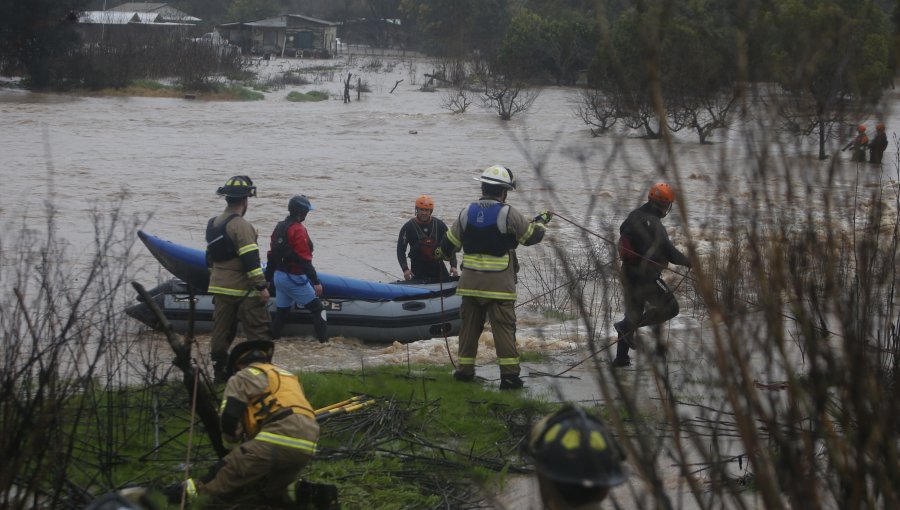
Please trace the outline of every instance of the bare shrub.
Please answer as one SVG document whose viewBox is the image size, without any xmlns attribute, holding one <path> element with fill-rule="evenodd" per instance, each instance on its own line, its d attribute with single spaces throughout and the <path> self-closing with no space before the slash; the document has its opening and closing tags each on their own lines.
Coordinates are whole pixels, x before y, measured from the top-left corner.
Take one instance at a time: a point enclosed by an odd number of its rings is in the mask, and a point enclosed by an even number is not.
<svg viewBox="0 0 900 510">
<path fill-rule="evenodd" d="M 447 89 L 443 95 L 442 108 L 449 110 L 454 113 L 464 113 L 472 103 L 473 100 L 469 91 L 464 88 L 458 88 L 456 89 Z"/>
</svg>

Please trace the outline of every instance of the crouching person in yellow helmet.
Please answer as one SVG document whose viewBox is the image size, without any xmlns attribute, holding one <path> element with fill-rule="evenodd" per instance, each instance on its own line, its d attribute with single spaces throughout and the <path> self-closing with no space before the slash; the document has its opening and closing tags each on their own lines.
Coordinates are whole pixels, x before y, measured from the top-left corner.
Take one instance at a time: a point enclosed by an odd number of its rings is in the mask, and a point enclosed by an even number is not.
<svg viewBox="0 0 900 510">
<path fill-rule="evenodd" d="M 227 366 L 230 377 L 226 385 L 220 414 L 223 434 L 227 442 L 240 442 L 205 479 L 190 479 L 180 487 L 189 501 L 202 494 L 207 494 L 215 498 L 253 498 L 255 504 L 289 505 L 301 508 L 338 509 L 336 486 L 298 481 L 298 475 L 314 456 L 319 433 L 314 411 L 306 398 L 297 376 L 271 363 L 274 350 L 273 342 L 265 340 L 243 342 L 235 346 L 230 353 Z M 181 497 L 180 490 L 169 496 Z"/>
<path fill-rule="evenodd" d="M 624 483 L 627 477 L 623 464 L 624 456 L 619 446 L 600 421 L 577 406 L 567 405 L 554 414 L 545 417 L 535 424 L 530 435 L 528 452 L 534 460 L 543 504 L 550 510 L 559 510 L 599 508 L 611 488 Z"/>
</svg>

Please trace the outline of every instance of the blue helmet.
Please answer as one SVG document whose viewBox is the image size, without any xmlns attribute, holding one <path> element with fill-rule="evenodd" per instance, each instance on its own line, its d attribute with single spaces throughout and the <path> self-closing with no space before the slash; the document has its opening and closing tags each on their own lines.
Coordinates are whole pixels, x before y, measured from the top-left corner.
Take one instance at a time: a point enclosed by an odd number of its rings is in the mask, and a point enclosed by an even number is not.
<svg viewBox="0 0 900 510">
<path fill-rule="evenodd" d="M 309 199 L 304 195 L 295 195 L 289 200 L 288 207 L 289 212 L 292 216 L 315 210 Z"/>
</svg>

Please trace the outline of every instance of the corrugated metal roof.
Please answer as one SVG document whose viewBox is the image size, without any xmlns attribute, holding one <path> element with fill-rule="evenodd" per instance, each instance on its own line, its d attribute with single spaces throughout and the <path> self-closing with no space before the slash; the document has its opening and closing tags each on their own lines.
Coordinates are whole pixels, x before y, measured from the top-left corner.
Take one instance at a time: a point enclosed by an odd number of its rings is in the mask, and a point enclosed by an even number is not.
<svg viewBox="0 0 900 510">
<path fill-rule="evenodd" d="M 128 12 L 159 12 L 166 20 L 189 21 L 201 21 L 200 19 L 183 12 L 167 3 L 132 2 L 128 2 L 109 9 L 107 11 Z"/>
<path fill-rule="evenodd" d="M 165 3 L 134 2 L 133 2 L 124 3 L 109 9 L 109 11 L 132 12 L 152 12 L 169 4 Z"/>
<path fill-rule="evenodd" d="M 79 17 L 79 23 L 108 24 L 147 23 L 159 23 L 164 20 L 159 13 L 149 12 L 128 12 L 108 11 L 83 11 Z"/>
<path fill-rule="evenodd" d="M 313 23 L 328 26 L 337 26 L 338 23 L 319 19 L 307 16 L 294 14 L 287 14 L 278 16 L 249 22 L 224 24 L 221 26 L 228 26 L 243 25 L 256 27 L 275 28 L 286 28 L 288 23 L 288 18 L 298 18 Z"/>
</svg>

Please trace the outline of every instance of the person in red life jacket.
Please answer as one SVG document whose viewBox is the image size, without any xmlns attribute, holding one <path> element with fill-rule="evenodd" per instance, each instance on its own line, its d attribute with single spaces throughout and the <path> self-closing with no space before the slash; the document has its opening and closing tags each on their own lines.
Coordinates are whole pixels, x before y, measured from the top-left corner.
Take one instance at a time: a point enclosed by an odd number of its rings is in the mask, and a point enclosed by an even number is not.
<svg viewBox="0 0 900 510">
<path fill-rule="evenodd" d="M 883 155 L 888 145 L 887 137 L 885 131 L 885 125 L 879 122 L 876 126 L 876 135 L 868 144 L 870 155 L 869 162 L 875 164 L 881 164 Z"/>
<path fill-rule="evenodd" d="M 312 263 L 313 253 L 313 243 L 303 222 L 314 208 L 306 195 L 296 195 L 289 200 L 288 207 L 289 215 L 276 226 L 272 234 L 267 269 L 275 286 L 276 313 L 271 328 L 272 339 L 278 339 L 295 303 L 304 307 L 311 313 L 316 336 L 321 344 L 328 341 L 326 312 L 319 298 L 322 294 L 323 288 Z"/>
<path fill-rule="evenodd" d="M 250 500 L 258 506 L 295 506 L 299 503 L 325 509 L 338 508 L 336 486 L 326 484 L 314 484 L 298 479 L 299 474 L 312 459 L 316 451 L 319 429 L 314 410 L 307 399 L 297 375 L 273 364 L 274 342 L 266 340 L 238 343 L 230 353 L 227 364 L 229 378 L 225 387 L 220 417 L 224 440 L 235 447 L 202 478 L 193 478 L 166 490 L 169 501 L 176 502 L 185 497 L 190 504 L 200 495 L 208 495 L 216 500 L 241 501 L 247 508 Z"/>
<path fill-rule="evenodd" d="M 415 217 L 411 219 L 401 228 L 397 243 L 397 257 L 405 280 L 418 279 L 447 281 L 451 277 L 458 277 L 456 255 L 450 258 L 450 270 L 449 274 L 443 261 L 437 259 L 434 255 L 435 250 L 448 229 L 444 222 L 433 216 L 434 202 L 432 198 L 426 195 L 422 195 L 415 201 Z M 407 266 L 407 256 L 412 264 Z"/>
<path fill-rule="evenodd" d="M 625 312 L 625 318 L 614 325 L 618 335 L 617 353 L 612 366 L 617 367 L 630 365 L 629 349 L 636 348 L 634 336 L 636 330 L 643 326 L 654 326 L 658 335 L 661 324 L 678 315 L 679 305 L 673 293 L 661 277 L 662 270 L 670 263 L 691 268 L 691 262 L 683 253 L 673 246 L 661 221 L 669 212 L 675 199 L 674 192 L 668 184 L 656 183 L 650 189 L 647 202 L 630 213 L 620 227 L 619 252 L 621 262 Z"/>
<path fill-rule="evenodd" d="M 858 133 L 856 137 L 843 148 L 842 147 L 842 152 L 852 148 L 851 159 L 852 162 L 866 162 L 866 157 L 865 153 L 869 140 L 866 134 L 866 126 L 861 124 L 857 128 Z"/>
<path fill-rule="evenodd" d="M 206 229 L 206 252 L 207 262 L 211 269 L 208 292 L 214 296 L 213 328 L 211 334 L 211 355 L 216 383 L 224 381 L 228 350 L 236 335 L 238 321 L 242 324 L 244 334 L 248 340 L 269 339 L 270 316 L 267 307 L 269 296 L 267 284 L 261 265 L 256 230 L 244 217 L 247 211 L 249 197 L 256 197 L 256 187 L 248 176 L 234 176 L 217 190 L 217 194 L 226 198 L 226 209 L 219 215 L 210 219 Z"/>
<path fill-rule="evenodd" d="M 460 310 L 461 324 L 458 355 L 459 367 L 453 375 L 457 381 L 467 382 L 475 379 L 475 362 L 480 338 L 486 319 L 490 320 L 501 377 L 500 390 L 514 390 L 524 388 L 520 375 L 520 367 L 515 335 L 516 327 L 515 303 L 518 266 L 515 249 L 520 245 L 529 246 L 537 244 L 544 238 L 546 225 L 553 216 L 545 211 L 531 221 L 516 209 L 506 203 L 508 192 L 516 187 L 512 171 L 500 165 L 494 165 L 484 170 L 481 176 L 474 179 L 481 181 L 481 198 L 464 208 L 441 242 L 435 256 L 441 258 L 448 257 L 461 249 L 464 253 L 462 260 L 462 273 L 458 283 L 457 292 L 462 298 Z"/>
</svg>

